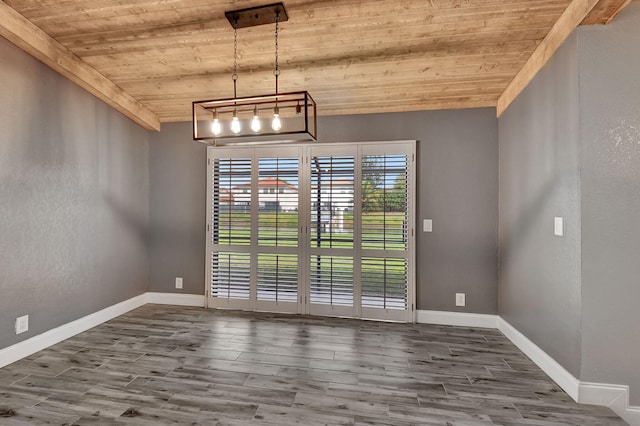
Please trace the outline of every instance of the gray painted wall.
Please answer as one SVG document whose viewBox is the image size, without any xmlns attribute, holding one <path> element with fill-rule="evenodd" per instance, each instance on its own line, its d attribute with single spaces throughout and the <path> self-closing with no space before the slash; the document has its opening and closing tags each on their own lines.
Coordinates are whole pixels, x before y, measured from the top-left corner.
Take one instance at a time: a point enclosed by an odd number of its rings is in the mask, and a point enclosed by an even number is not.
<svg viewBox="0 0 640 426">
<path fill-rule="evenodd" d="M 640 4 L 631 4 L 611 25 L 580 27 L 564 44 L 554 57 L 499 120 L 500 162 L 500 251 L 499 314 L 583 381 L 630 385 L 630 405 L 640 405 L 640 336 L 638 302 L 640 298 L 640 226 L 637 221 L 640 208 L 640 102 L 640 53 Z M 565 216 L 565 237 L 553 237 L 553 216 Z"/>
<path fill-rule="evenodd" d="M 0 38 L 0 272 L 0 349 L 106 307 L 145 292 L 148 284 L 147 226 L 148 222 L 148 133 L 108 106 L 4 40 Z M 30 331 L 17 336 L 14 331 L 15 317 L 30 314 Z"/>
<path fill-rule="evenodd" d="M 149 291 L 162 292 L 179 292 L 187 294 L 205 294 L 205 256 L 206 240 L 205 236 L 206 216 L 206 146 L 192 140 L 190 123 L 171 123 L 162 125 L 161 132 L 151 134 L 149 158 L 150 182 L 150 228 L 149 251 L 150 272 L 149 279 Z M 183 277 L 183 291 L 175 289 L 175 277 Z"/>
<path fill-rule="evenodd" d="M 640 405 L 640 260 L 640 78 L 640 4 L 635 3 L 628 6 L 611 25 L 583 27 L 578 30 L 579 41 L 580 101 L 582 136 L 582 295 L 583 355 L 581 380 L 631 385 L 631 405 Z"/>
<path fill-rule="evenodd" d="M 492 314 L 497 314 L 497 226 L 498 218 L 497 203 L 498 189 L 497 121 L 494 108 L 351 116 L 324 117 L 319 123 L 321 141 L 373 141 L 407 139 L 418 139 L 417 184 L 416 240 L 417 280 L 417 309 L 427 310 L 458 311 Z M 455 292 L 466 292 L 467 307 L 462 308 L 455 306 Z M 433 219 L 433 233 L 422 233 L 422 219 Z"/>
<path fill-rule="evenodd" d="M 492 314 L 497 312 L 497 203 L 498 187 L 497 120 L 493 109 L 467 110 L 329 117 L 319 118 L 320 141 L 367 141 L 418 139 L 418 223 L 424 218 L 433 218 L 434 233 L 418 233 L 417 244 L 418 309 L 461 311 Z M 164 125 L 160 133 L 151 135 L 150 156 L 151 190 L 150 203 L 151 242 L 150 247 L 150 291 L 175 292 L 175 277 L 181 276 L 185 278 L 183 293 L 203 294 L 204 284 L 206 153 L 205 147 L 192 141 L 189 122 Z M 455 308 L 455 292 L 467 292 L 467 307 Z"/>
<path fill-rule="evenodd" d="M 580 136 L 577 37 L 574 33 L 502 116 L 499 121 L 500 191 L 499 213 L 500 217 L 499 236 L 500 252 L 499 283 L 499 312 L 502 317 L 544 350 L 577 377 L 580 371 L 581 347 L 580 336 L 581 236 L 579 154 Z M 554 216 L 564 217 L 564 237 L 554 236 Z"/>
</svg>

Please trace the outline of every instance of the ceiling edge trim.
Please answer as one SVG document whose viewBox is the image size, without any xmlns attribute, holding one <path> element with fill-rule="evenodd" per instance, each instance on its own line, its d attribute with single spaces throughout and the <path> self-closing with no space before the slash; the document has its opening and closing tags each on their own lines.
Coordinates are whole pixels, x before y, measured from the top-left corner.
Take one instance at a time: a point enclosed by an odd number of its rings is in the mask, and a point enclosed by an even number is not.
<svg viewBox="0 0 640 426">
<path fill-rule="evenodd" d="M 624 8 L 630 4 L 632 0 L 599 0 L 598 4 L 596 5 L 581 23 L 581 25 L 595 25 L 597 24 L 606 25 L 612 22 Z"/>
<path fill-rule="evenodd" d="M 125 91 L 58 42 L 8 5 L 0 0 L 0 35 L 49 67 L 89 92 L 146 129 L 160 131 L 160 122 L 157 115 Z"/>
<path fill-rule="evenodd" d="M 572 32 L 584 19 L 590 12 L 598 2 L 598 0 L 573 0 L 558 19 L 547 34 L 512 80 L 508 85 L 498 100 L 496 110 L 497 116 L 500 117 L 508 107 L 551 58 L 557 50 Z"/>
</svg>

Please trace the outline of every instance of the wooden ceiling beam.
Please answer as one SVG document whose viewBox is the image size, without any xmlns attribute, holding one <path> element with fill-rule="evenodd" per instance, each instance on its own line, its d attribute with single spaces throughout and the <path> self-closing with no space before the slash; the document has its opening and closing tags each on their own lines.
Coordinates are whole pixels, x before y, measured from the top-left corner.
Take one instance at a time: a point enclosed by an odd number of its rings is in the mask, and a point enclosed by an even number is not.
<svg viewBox="0 0 640 426">
<path fill-rule="evenodd" d="M 599 24 L 606 25 L 613 21 L 618 15 L 632 0 L 600 0 L 592 10 L 582 22 L 581 25 L 590 25 Z"/>
<path fill-rule="evenodd" d="M 156 114 L 150 110 L 122 89 L 70 51 L 9 6 L 0 1 L 0 35 L 23 50 L 131 119 L 138 124 L 149 130 L 160 130 L 160 121 Z"/>
<path fill-rule="evenodd" d="M 500 117 L 507 108 L 522 91 L 549 60 L 571 33 L 584 19 L 590 12 L 598 2 L 598 0 L 572 0 L 560 17 L 552 27 L 547 35 L 532 54 L 524 65 L 515 76 L 498 100 L 496 108 L 498 117 Z"/>
</svg>

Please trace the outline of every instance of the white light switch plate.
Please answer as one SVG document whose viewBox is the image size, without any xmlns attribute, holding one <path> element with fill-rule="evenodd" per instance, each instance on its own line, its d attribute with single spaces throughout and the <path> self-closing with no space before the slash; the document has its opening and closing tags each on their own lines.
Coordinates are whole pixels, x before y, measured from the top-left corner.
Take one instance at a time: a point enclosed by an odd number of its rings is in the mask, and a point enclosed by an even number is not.
<svg viewBox="0 0 640 426">
<path fill-rule="evenodd" d="M 28 331 L 29 325 L 29 318 L 28 314 L 23 316 L 19 317 L 16 319 L 15 326 L 15 330 L 16 334 L 20 334 L 25 332 Z"/>
<path fill-rule="evenodd" d="M 561 217 L 555 217 L 554 220 L 554 235 L 559 236 L 563 236 L 563 218 Z"/>
<path fill-rule="evenodd" d="M 183 287 L 183 278 L 181 277 L 176 277 L 175 284 L 176 289 L 182 289 Z"/>
<path fill-rule="evenodd" d="M 423 222 L 423 232 L 432 232 L 432 219 L 424 219 Z"/>
<path fill-rule="evenodd" d="M 464 307 L 466 304 L 466 300 L 465 293 L 456 293 L 456 306 L 460 306 Z"/>
</svg>

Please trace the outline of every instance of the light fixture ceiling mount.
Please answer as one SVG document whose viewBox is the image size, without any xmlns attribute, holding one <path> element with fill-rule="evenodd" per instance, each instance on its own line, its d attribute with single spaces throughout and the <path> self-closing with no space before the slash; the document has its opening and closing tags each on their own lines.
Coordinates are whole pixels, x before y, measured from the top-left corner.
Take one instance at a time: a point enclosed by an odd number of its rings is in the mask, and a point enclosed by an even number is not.
<svg viewBox="0 0 640 426">
<path fill-rule="evenodd" d="M 193 102 L 193 138 L 198 141 L 215 145 L 295 142 L 316 140 L 316 104 L 307 91 L 280 93 L 278 85 L 280 73 L 279 60 L 279 41 L 280 23 L 288 20 L 288 15 L 283 3 L 275 3 L 264 6 L 224 12 L 234 31 L 233 98 L 199 101 Z M 237 66 L 237 29 L 260 25 L 275 23 L 275 60 L 274 64 L 275 94 L 247 97 L 237 97 L 236 91 L 238 79 Z M 262 126 L 261 114 L 265 119 L 268 114 L 271 118 L 269 125 Z"/>
<path fill-rule="evenodd" d="M 225 16 L 231 25 L 239 29 L 267 24 L 274 24 L 277 15 L 279 23 L 288 21 L 288 15 L 283 3 L 281 2 L 267 5 L 225 12 Z"/>
</svg>

